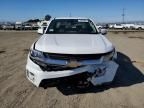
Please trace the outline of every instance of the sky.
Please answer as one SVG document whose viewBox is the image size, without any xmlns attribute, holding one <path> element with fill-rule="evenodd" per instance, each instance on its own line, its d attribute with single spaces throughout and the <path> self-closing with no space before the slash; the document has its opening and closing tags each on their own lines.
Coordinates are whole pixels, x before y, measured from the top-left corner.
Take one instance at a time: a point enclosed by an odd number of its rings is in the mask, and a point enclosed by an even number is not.
<svg viewBox="0 0 144 108">
<path fill-rule="evenodd" d="M 51 15 L 53 17 L 62 17 L 69 16 L 78 17 L 76 16 L 82 17 L 86 17 L 91 18 L 98 22 L 107 22 L 122 21 L 122 9 L 125 8 L 125 21 L 144 21 L 144 0 L 0 0 L 0 21 L 23 21 L 36 18 L 42 19 L 47 14 Z"/>
</svg>

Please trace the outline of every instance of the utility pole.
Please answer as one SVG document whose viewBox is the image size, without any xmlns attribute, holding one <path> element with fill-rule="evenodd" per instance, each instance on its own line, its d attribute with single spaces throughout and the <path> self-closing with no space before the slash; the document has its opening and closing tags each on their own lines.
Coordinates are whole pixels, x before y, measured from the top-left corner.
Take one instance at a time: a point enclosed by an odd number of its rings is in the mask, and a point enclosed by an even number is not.
<svg viewBox="0 0 144 108">
<path fill-rule="evenodd" d="M 124 25 L 125 22 L 125 8 L 123 8 L 122 13 L 122 21 Z"/>
</svg>

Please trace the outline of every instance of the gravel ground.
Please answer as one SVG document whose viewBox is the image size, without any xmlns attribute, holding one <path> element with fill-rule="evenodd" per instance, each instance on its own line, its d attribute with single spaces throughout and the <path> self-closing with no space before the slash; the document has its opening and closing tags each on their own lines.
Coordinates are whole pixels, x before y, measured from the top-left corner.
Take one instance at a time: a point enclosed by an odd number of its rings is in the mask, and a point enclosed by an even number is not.
<svg viewBox="0 0 144 108">
<path fill-rule="evenodd" d="M 115 78 L 112 84 L 94 87 L 84 90 L 79 90 L 65 86 L 65 82 L 62 84 L 57 86 L 49 87 L 45 89 L 41 87 L 37 88 L 26 79 L 25 72 L 25 68 L 28 50 L 33 41 L 38 38 L 38 34 L 34 32 L 16 32 L 14 31 L 10 32 L 4 31 L 0 31 L 0 108 L 144 108 L 144 32 L 109 32 L 107 37 L 111 40 L 116 47 L 118 51 L 118 58 L 117 62 L 118 62 L 120 66 L 117 73 Z"/>
</svg>

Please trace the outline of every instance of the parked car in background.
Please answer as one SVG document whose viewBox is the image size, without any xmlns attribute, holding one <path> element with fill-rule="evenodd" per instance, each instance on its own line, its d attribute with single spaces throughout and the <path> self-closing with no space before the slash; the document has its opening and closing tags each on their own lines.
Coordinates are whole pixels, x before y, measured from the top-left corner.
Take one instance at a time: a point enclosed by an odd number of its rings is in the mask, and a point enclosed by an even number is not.
<svg viewBox="0 0 144 108">
<path fill-rule="evenodd" d="M 11 24 L 4 24 L 6 25 L 2 25 L 2 29 L 5 30 L 14 30 L 15 28 L 15 26 Z"/>
<path fill-rule="evenodd" d="M 39 22 L 37 22 L 37 24 L 39 27 L 43 26 L 47 26 L 48 25 L 50 21 L 43 20 Z"/>
<path fill-rule="evenodd" d="M 43 26 L 39 27 L 37 31 L 38 33 L 39 34 L 44 33 L 47 27 L 48 26 Z"/>
<path fill-rule="evenodd" d="M 60 79 L 71 78 L 77 77 L 80 80 L 73 80 L 78 82 L 75 84 L 84 84 L 89 85 L 87 84 L 100 85 L 104 83 L 111 82 L 112 82 L 116 73 L 118 66 L 118 64 L 114 61 L 117 57 L 117 53 L 115 48 L 109 40 L 103 35 L 107 33 L 105 29 L 101 29 L 101 33 L 96 26 L 92 20 L 85 18 L 65 17 L 63 18 L 55 18 L 51 20 L 49 25 L 48 26 L 45 31 L 40 31 L 41 35 L 39 39 L 33 43 L 30 49 L 30 51 L 28 55 L 26 69 L 26 75 L 29 81 L 30 81 L 35 85 L 38 87 L 45 82 L 56 81 Z"/>
<path fill-rule="evenodd" d="M 114 27 L 113 28 L 114 24 L 109 24 L 109 29 L 113 29 Z"/>
<path fill-rule="evenodd" d="M 16 22 L 15 25 L 15 30 L 23 30 L 23 27 L 22 22 Z"/>
<path fill-rule="evenodd" d="M 50 21 L 45 21 L 47 22 L 41 22 L 41 24 L 38 29 L 37 31 L 40 35 L 40 33 L 44 33 L 46 29 L 49 25 Z"/>
<path fill-rule="evenodd" d="M 104 27 L 100 25 L 96 25 L 96 26 L 98 29 L 102 29 Z"/>
<path fill-rule="evenodd" d="M 28 24 L 23 24 L 23 29 L 26 30 L 32 30 L 32 25 L 27 23 Z"/>
<path fill-rule="evenodd" d="M 127 29 L 126 30 L 128 29 L 131 30 L 135 28 L 135 24 L 123 24 L 123 29 Z"/>
<path fill-rule="evenodd" d="M 139 24 L 135 24 L 134 28 L 138 30 L 143 30 L 144 29 L 144 25 Z"/>
<path fill-rule="evenodd" d="M 122 24 L 115 24 L 111 27 L 114 29 L 125 29 L 124 25 Z"/>
<path fill-rule="evenodd" d="M 33 24 L 32 26 L 32 30 L 38 30 L 39 28 L 38 24 Z"/>
<path fill-rule="evenodd" d="M 135 23 L 131 24 L 125 23 L 127 24 L 109 24 L 109 28 L 112 29 L 117 29 L 130 30 L 143 30 L 144 29 L 144 25 L 140 24 L 133 24 Z"/>
<path fill-rule="evenodd" d="M 100 30 L 104 27 L 100 25 L 96 25 L 97 29 L 100 31 L 102 31 Z"/>
</svg>

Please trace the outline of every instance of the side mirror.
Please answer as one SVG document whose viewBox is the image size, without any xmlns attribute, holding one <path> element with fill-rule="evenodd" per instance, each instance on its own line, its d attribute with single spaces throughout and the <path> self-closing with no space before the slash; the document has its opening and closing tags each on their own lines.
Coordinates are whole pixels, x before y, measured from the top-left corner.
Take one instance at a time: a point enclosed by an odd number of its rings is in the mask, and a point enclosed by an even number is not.
<svg viewBox="0 0 144 108">
<path fill-rule="evenodd" d="M 101 29 L 100 32 L 102 35 L 106 35 L 107 34 L 107 30 L 105 29 Z"/>
</svg>

